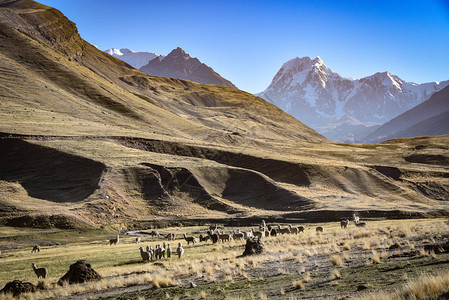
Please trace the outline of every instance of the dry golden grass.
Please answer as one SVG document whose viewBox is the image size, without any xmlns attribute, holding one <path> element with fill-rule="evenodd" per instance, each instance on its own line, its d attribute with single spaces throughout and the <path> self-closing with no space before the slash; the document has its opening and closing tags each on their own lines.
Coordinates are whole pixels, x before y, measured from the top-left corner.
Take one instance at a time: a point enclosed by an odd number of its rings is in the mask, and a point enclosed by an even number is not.
<svg viewBox="0 0 449 300">
<path fill-rule="evenodd" d="M 408 282 L 400 288 L 390 292 L 383 292 L 385 291 L 371 293 L 363 296 L 363 299 L 374 300 L 376 299 L 389 300 L 428 299 L 446 299 L 449 292 L 449 272 L 444 274 L 436 275 L 424 274 L 416 280 L 410 281 Z"/>
<path fill-rule="evenodd" d="M 330 272 L 330 279 L 337 279 L 341 278 L 341 274 L 339 270 L 337 269 L 332 269 Z"/>
<path fill-rule="evenodd" d="M 150 284 L 156 288 L 161 288 L 173 285 L 185 285 L 187 280 L 201 279 L 206 283 L 221 283 L 259 279 L 261 270 L 273 269 L 275 273 L 283 276 L 291 274 L 303 274 L 300 280 L 303 284 L 311 281 L 311 273 L 306 271 L 315 261 L 323 261 L 328 266 L 343 266 L 350 256 L 352 262 L 355 258 L 353 254 L 361 251 L 359 245 L 373 241 L 379 237 L 372 235 L 358 234 L 356 239 L 353 233 L 361 233 L 358 229 L 351 232 L 351 230 L 342 231 L 337 227 L 333 228 L 329 223 L 328 231 L 320 237 L 316 237 L 314 232 L 305 233 L 302 237 L 287 235 L 263 239 L 267 252 L 261 255 L 240 258 L 236 257 L 243 252 L 245 241 L 236 241 L 232 244 L 228 243 L 216 245 L 209 243 L 192 246 L 187 246 L 185 255 L 181 260 L 174 258 L 162 260 L 164 268 L 157 267 L 151 263 L 147 264 L 141 263 L 137 245 L 132 243 L 133 237 L 123 238 L 123 243 L 116 246 L 105 246 L 103 242 L 88 242 L 77 244 L 44 247 L 39 255 L 39 266 L 45 266 L 51 262 L 59 264 L 68 257 L 81 255 L 91 262 L 92 266 L 104 276 L 109 276 L 107 280 L 87 284 L 70 286 L 62 289 L 51 286 L 49 291 L 35 293 L 36 297 L 60 297 L 80 292 L 94 292 L 113 287 L 124 287 L 132 285 Z M 384 250 L 391 244 L 387 239 L 383 250 L 368 249 L 362 252 L 361 257 L 369 258 L 369 262 L 378 263 L 393 252 Z M 8 252 L 8 256 L 2 258 L 2 263 L 20 266 L 23 260 L 31 258 L 27 249 Z M 422 229 L 411 230 L 407 240 L 423 233 L 428 227 L 436 225 L 437 231 L 443 232 L 438 226 L 444 226 L 445 220 L 428 220 L 422 222 Z M 370 222 L 370 231 L 374 232 L 390 223 L 392 230 L 403 223 L 416 221 L 394 221 L 388 222 L 384 221 Z M 62 264 L 60 275 L 53 270 L 47 283 L 56 281 L 68 268 L 68 264 Z M 350 246 L 353 251 L 335 252 L 336 240 Z M 341 278 L 340 270 L 329 268 L 330 279 L 337 279 Z M 195 227 L 176 230 L 192 232 L 199 230 Z M 30 278 L 31 282 L 36 282 L 30 269 L 26 271 Z M 0 270 L 1 279 L 6 280 L 7 274 Z M 154 245 L 160 241 L 143 242 Z M 399 240 L 405 244 L 411 244 L 405 240 Z M 121 262 L 117 266 L 118 258 Z M 288 284 L 292 283 L 289 278 Z"/>
<path fill-rule="evenodd" d="M 380 261 L 381 258 L 377 251 L 373 250 L 372 251 L 371 261 L 372 259 L 373 263 L 378 264 L 382 261 Z"/>
<path fill-rule="evenodd" d="M 332 255 L 330 259 L 331 263 L 334 265 L 339 266 L 343 266 L 344 264 L 344 262 L 341 256 L 337 255 Z"/>
<path fill-rule="evenodd" d="M 303 276 L 302 281 L 307 283 L 310 282 L 311 278 L 311 276 L 310 272 L 308 272 Z"/>
<path fill-rule="evenodd" d="M 296 280 L 298 281 L 294 281 L 292 284 L 294 289 L 299 289 L 303 290 L 305 288 L 304 284 L 302 280 Z"/>
</svg>

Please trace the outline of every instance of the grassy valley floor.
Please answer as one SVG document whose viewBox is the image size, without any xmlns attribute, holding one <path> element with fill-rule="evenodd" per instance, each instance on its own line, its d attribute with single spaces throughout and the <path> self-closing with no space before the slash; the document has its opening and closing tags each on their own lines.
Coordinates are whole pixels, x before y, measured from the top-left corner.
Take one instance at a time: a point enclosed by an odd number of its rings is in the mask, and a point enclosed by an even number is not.
<svg viewBox="0 0 449 300">
<path fill-rule="evenodd" d="M 243 253 L 245 241 L 236 241 L 214 244 L 210 242 L 188 245 L 181 237 L 183 232 L 197 236 L 206 230 L 206 226 L 168 228 L 160 229 L 160 233 L 175 232 L 176 240 L 170 242 L 173 249 L 182 240 L 186 254 L 180 259 L 174 257 L 143 264 L 138 248 L 142 246 L 161 244 L 165 238 L 142 236 L 142 243 L 137 246 L 135 236 L 122 234 L 119 245 L 109 246 L 108 240 L 122 229 L 117 225 L 100 229 L 55 231 L 30 230 L 1 227 L 0 245 L 2 249 L 0 277 L 0 286 L 4 286 L 7 282 L 16 279 L 39 283 L 31 267 L 32 261 L 39 267 L 47 267 L 50 276 L 43 283 L 49 289 L 22 296 L 28 299 L 55 298 L 62 299 L 108 298 L 131 299 L 143 298 L 169 299 L 224 299 L 329 298 L 333 299 L 367 297 L 377 291 L 392 291 L 426 274 L 439 275 L 449 272 L 449 254 L 445 248 L 449 235 L 449 227 L 446 219 L 422 219 L 418 220 L 394 220 L 368 221 L 367 228 L 358 228 L 351 224 L 348 229 L 341 229 L 339 223 L 301 224 L 307 228 L 304 233 L 264 238 L 265 254 L 246 257 L 237 257 Z M 70 265 L 80 259 L 88 260 L 94 269 L 102 275 L 103 279 L 97 282 L 60 287 L 54 283 L 67 272 Z M 30 253 L 33 244 L 44 245 L 39 253 Z M 315 226 L 324 226 L 324 233 L 318 235 L 315 231 Z M 0 300 L 9 297 L 0 294 Z M 236 228 L 223 228 L 227 231 Z"/>
</svg>

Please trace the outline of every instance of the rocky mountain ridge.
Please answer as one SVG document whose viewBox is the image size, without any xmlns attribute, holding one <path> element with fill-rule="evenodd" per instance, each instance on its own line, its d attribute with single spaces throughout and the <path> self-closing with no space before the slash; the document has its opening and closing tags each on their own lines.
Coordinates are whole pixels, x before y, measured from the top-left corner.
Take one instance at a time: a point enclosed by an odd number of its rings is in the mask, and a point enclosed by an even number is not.
<svg viewBox="0 0 449 300">
<path fill-rule="evenodd" d="M 418 84 L 405 81 L 389 72 L 378 73 L 356 80 L 343 77 L 328 68 L 320 57 L 313 59 L 306 57 L 301 58 L 297 57 L 285 63 L 274 77 L 268 89 L 256 95 L 269 101 L 331 139 L 341 141 L 354 136 L 358 139 L 398 115 L 428 99 L 434 93 L 449 85 L 449 81 Z M 338 125 L 346 115 L 360 122 L 359 126 L 346 129 Z"/>
<path fill-rule="evenodd" d="M 139 69 L 142 71 L 153 76 L 159 76 L 173 78 L 186 79 L 205 84 L 213 84 L 235 88 L 237 88 L 233 83 L 227 80 L 214 71 L 213 69 L 200 61 L 199 59 L 190 57 L 182 48 L 178 47 L 170 52 L 167 56 L 162 59 L 153 59 Z"/>
</svg>

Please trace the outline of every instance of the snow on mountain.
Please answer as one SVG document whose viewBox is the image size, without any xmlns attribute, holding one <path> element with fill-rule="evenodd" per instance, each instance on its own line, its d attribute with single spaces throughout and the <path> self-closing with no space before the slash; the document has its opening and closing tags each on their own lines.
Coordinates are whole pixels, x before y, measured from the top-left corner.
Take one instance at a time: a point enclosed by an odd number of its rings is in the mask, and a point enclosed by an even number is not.
<svg viewBox="0 0 449 300">
<path fill-rule="evenodd" d="M 150 61 L 156 58 L 162 59 L 165 57 L 152 52 L 135 52 L 131 50 L 126 48 L 119 49 L 113 48 L 105 50 L 105 52 L 124 61 L 134 67 L 138 69 L 145 65 Z"/>
<path fill-rule="evenodd" d="M 382 124 L 428 99 L 434 93 L 449 85 L 449 81 L 418 84 L 404 81 L 399 77 L 388 72 L 377 73 L 358 80 L 342 77 L 328 68 L 320 57 L 313 59 L 309 57 L 297 57 L 285 63 L 277 73 L 266 90 L 256 95 L 276 105 L 327 137 L 339 141 L 346 141 L 350 135 L 359 138 L 362 131 L 354 132 L 355 128 L 369 127 Z M 348 119 L 343 119 L 348 116 L 362 123 L 357 126 L 348 126 Z"/>
</svg>

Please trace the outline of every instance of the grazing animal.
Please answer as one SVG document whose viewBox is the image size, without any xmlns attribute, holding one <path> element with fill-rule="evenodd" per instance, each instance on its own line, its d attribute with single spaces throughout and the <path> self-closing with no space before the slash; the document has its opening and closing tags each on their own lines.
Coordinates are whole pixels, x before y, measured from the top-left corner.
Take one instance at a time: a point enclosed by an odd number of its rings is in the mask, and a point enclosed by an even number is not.
<svg viewBox="0 0 449 300">
<path fill-rule="evenodd" d="M 223 234 L 217 233 L 219 234 L 219 238 L 221 241 L 222 242 L 226 241 L 230 242 L 232 239 L 232 235 L 230 234 Z"/>
<path fill-rule="evenodd" d="M 161 235 L 158 233 L 159 232 L 154 230 L 150 232 L 150 235 L 154 237 L 158 237 Z"/>
<path fill-rule="evenodd" d="M 214 244 L 218 242 L 219 238 L 219 237 L 218 233 L 214 233 L 210 231 L 208 231 L 208 234 L 213 243 Z"/>
<path fill-rule="evenodd" d="M 360 219 L 354 212 L 353 217 L 353 221 L 355 224 L 359 223 Z"/>
<path fill-rule="evenodd" d="M 290 234 L 291 232 L 290 228 L 281 228 L 280 224 L 277 224 L 278 228 L 278 233 L 283 234 Z"/>
<path fill-rule="evenodd" d="M 160 244 L 157 244 L 154 250 L 154 255 L 155 259 L 159 259 L 161 254 L 161 248 Z"/>
<path fill-rule="evenodd" d="M 253 236 L 252 231 L 246 231 L 248 232 L 243 232 L 245 240 L 247 238 L 249 238 Z"/>
<path fill-rule="evenodd" d="M 233 238 L 236 240 L 243 240 L 244 238 L 244 233 L 240 232 L 237 232 L 233 234 Z"/>
<path fill-rule="evenodd" d="M 35 245 L 35 247 L 34 245 L 31 251 L 31 253 L 38 252 L 40 252 L 40 246 L 39 245 Z"/>
<path fill-rule="evenodd" d="M 161 253 L 161 259 L 162 257 L 165 258 L 166 254 L 166 247 L 167 247 L 165 242 L 163 242 Z"/>
<path fill-rule="evenodd" d="M 45 268 L 37 268 L 35 264 L 33 262 L 31 265 L 34 271 L 38 278 L 38 279 L 42 277 L 43 278 L 47 278 L 48 272 L 49 271 Z"/>
<path fill-rule="evenodd" d="M 210 236 L 209 235 L 205 235 L 201 234 L 199 237 L 199 241 L 202 242 L 207 242 L 210 238 Z"/>
<path fill-rule="evenodd" d="M 110 244 L 110 245 L 115 244 L 116 246 L 119 242 L 119 235 L 116 235 L 116 238 L 112 239 L 109 240 Z"/>
<path fill-rule="evenodd" d="M 146 250 L 149 254 L 150 252 L 151 257 L 150 257 L 152 261 L 153 257 L 155 257 L 155 253 L 154 250 L 151 245 L 147 245 Z"/>
<path fill-rule="evenodd" d="M 167 257 L 167 258 L 171 258 L 171 254 L 172 252 L 171 247 L 169 242 L 167 245 L 166 251 Z"/>
<path fill-rule="evenodd" d="M 305 228 L 302 226 L 298 226 L 300 227 L 297 227 L 299 234 L 301 232 L 305 232 Z"/>
<path fill-rule="evenodd" d="M 187 241 L 187 242 L 189 246 L 190 242 L 192 242 L 194 246 L 197 241 L 195 237 L 191 236 L 186 236 L 185 232 L 183 235 L 183 236 L 186 241 Z"/>
<path fill-rule="evenodd" d="M 141 237 L 136 237 L 136 244 L 139 244 L 141 241 Z"/>
<path fill-rule="evenodd" d="M 273 227 L 270 231 L 270 236 L 277 236 L 277 230 L 274 228 Z"/>
<path fill-rule="evenodd" d="M 266 224 L 264 220 L 262 220 L 261 224 L 259 226 L 259 230 L 263 232 L 267 231 L 266 230 Z"/>
<path fill-rule="evenodd" d="M 184 252 L 184 248 L 182 247 L 182 243 L 180 242 L 178 243 L 177 252 L 178 258 L 181 258 L 183 256 Z"/>
<path fill-rule="evenodd" d="M 143 262 L 150 262 L 148 261 L 152 260 L 152 254 L 149 252 L 144 250 L 143 246 L 139 247 L 140 253 L 143 260 Z"/>
<path fill-rule="evenodd" d="M 264 237 L 264 232 L 259 231 L 255 231 L 253 230 L 255 229 L 251 228 L 251 232 L 254 237 L 258 237 L 260 239 Z"/>
<path fill-rule="evenodd" d="M 340 222 L 341 228 L 345 229 L 347 228 L 349 224 L 349 220 L 345 219 L 347 220 L 343 220 Z"/>
<path fill-rule="evenodd" d="M 173 233 L 167 233 L 169 234 L 165 235 L 165 239 L 166 238 L 170 241 L 175 239 L 175 234 Z"/>
<path fill-rule="evenodd" d="M 366 222 L 359 222 L 355 224 L 357 228 L 358 227 L 366 227 Z"/>
<path fill-rule="evenodd" d="M 294 227 L 293 228 L 291 224 L 289 224 L 288 227 L 290 229 L 290 233 L 293 234 L 298 234 L 299 232 L 298 228 Z"/>
<path fill-rule="evenodd" d="M 218 224 L 214 224 L 216 225 L 211 225 L 209 226 L 209 230 L 213 231 L 213 232 L 217 230 L 218 228 Z"/>
<path fill-rule="evenodd" d="M 319 233 L 324 231 L 324 228 L 322 226 L 318 226 L 317 228 L 316 226 L 316 232 Z"/>
</svg>

